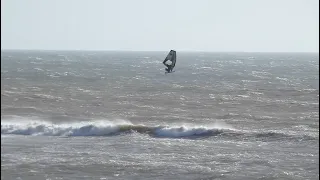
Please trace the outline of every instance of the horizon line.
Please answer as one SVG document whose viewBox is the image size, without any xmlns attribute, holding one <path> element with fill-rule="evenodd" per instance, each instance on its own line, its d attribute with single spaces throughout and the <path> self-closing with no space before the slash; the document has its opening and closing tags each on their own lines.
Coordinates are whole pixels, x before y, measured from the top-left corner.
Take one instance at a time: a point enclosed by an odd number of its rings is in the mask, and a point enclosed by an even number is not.
<svg viewBox="0 0 320 180">
<path fill-rule="evenodd" d="M 87 50 L 79 49 L 11 49 L 7 48 L 9 49 L 1 49 L 1 51 L 70 51 L 78 51 L 97 52 L 166 52 L 171 50 L 172 49 L 165 50 L 97 50 L 85 49 Z M 180 50 L 177 52 L 190 52 L 217 53 L 320 53 L 316 51 L 274 51 L 215 51 L 197 50 Z M 173 49 L 173 50 L 178 51 L 174 49 Z"/>
</svg>

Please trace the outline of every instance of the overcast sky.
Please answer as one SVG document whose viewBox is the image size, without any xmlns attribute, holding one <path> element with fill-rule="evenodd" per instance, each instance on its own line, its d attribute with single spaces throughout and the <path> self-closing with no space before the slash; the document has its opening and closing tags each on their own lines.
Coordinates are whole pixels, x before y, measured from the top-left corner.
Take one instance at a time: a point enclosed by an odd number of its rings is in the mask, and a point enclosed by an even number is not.
<svg viewBox="0 0 320 180">
<path fill-rule="evenodd" d="M 213 51 L 278 52 L 319 52 L 319 0 L 1 0 L 1 49 L 37 49 L 60 50 L 124 50 L 147 51 L 166 51 L 172 49 L 179 51 Z"/>
</svg>

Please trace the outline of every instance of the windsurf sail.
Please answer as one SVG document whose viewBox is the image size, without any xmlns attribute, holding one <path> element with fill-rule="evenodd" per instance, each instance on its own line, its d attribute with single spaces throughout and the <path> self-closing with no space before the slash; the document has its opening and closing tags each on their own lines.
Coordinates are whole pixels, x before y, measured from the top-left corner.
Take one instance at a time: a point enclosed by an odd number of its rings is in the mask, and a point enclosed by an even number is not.
<svg viewBox="0 0 320 180">
<path fill-rule="evenodd" d="M 170 50 L 170 51 L 163 62 L 164 65 L 167 66 L 169 71 L 173 71 L 171 70 L 175 67 L 176 61 L 176 51 L 172 50 Z M 167 64 L 168 61 L 171 61 L 171 64 Z"/>
</svg>

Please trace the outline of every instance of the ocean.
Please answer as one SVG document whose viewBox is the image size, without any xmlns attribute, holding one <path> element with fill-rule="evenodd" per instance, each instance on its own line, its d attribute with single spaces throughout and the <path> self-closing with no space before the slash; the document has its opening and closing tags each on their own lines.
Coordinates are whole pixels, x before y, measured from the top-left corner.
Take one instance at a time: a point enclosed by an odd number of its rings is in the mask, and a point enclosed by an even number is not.
<svg viewBox="0 0 320 180">
<path fill-rule="evenodd" d="M 1 180 L 20 179 L 26 180 L 87 179 L 126 179 L 241 180 L 270 180 L 275 179 L 314 180 L 319 178 L 319 53 L 277 53 L 177 52 L 177 61 L 174 73 L 166 74 L 162 63 L 168 52 L 82 51 L 19 51 L 1 50 Z"/>
</svg>

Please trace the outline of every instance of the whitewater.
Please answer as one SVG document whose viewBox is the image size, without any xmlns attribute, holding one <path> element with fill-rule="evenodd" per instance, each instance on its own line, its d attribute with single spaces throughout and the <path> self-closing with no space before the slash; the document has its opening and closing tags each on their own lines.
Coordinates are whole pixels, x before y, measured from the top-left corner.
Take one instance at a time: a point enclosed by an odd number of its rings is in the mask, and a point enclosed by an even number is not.
<svg viewBox="0 0 320 180">
<path fill-rule="evenodd" d="M 79 51 L 1 51 L 1 179 L 185 179 L 319 179 L 319 55 L 311 53 L 229 53 L 177 52 L 177 61 L 175 73 L 165 75 L 162 61 L 168 52 L 101 52 Z"/>
</svg>

